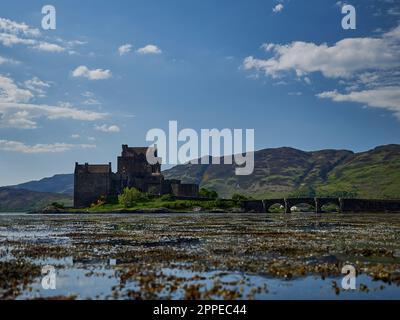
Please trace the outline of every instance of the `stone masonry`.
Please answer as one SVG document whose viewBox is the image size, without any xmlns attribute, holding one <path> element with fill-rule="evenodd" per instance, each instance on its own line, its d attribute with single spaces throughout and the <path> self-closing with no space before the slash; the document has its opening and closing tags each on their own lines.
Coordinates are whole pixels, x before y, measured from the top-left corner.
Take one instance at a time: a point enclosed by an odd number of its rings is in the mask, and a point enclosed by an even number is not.
<svg viewBox="0 0 400 320">
<path fill-rule="evenodd" d="M 74 208 L 84 208 L 89 206 L 102 197 L 116 196 L 122 192 L 125 187 L 134 188 L 153 195 L 159 195 L 170 194 L 179 197 L 198 197 L 199 187 L 197 184 L 182 184 L 180 180 L 165 180 L 161 172 L 161 165 L 158 163 L 153 165 L 148 163 L 146 156 L 149 149 L 146 147 L 128 147 L 128 145 L 123 145 L 121 154 L 118 158 L 118 165 L 117 172 L 113 174 L 111 163 L 107 164 L 95 165 L 86 163 L 82 164 L 76 163 L 74 177 Z M 157 150 L 155 150 L 155 155 L 157 158 Z"/>
</svg>

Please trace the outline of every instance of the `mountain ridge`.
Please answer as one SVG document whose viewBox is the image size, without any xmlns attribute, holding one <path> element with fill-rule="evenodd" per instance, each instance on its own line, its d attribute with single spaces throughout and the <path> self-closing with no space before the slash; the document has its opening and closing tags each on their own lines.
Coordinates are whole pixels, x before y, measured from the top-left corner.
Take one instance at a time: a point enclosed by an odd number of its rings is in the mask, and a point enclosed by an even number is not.
<svg viewBox="0 0 400 320">
<path fill-rule="evenodd" d="M 4 187 L 0 187 L 0 212 L 26 212 L 34 210 L 40 209 L 51 203 L 55 202 L 63 204 L 67 206 L 72 206 L 72 196 L 63 194 L 56 193 L 40 192 L 23 189 Z"/>
<path fill-rule="evenodd" d="M 216 190 L 222 197 L 228 197 L 237 192 L 257 198 L 269 198 L 287 196 L 296 196 L 333 195 L 353 197 L 357 196 L 367 198 L 400 198 L 400 145 L 390 144 L 377 147 L 367 151 L 357 153 L 347 150 L 326 149 L 315 151 L 304 151 L 288 147 L 262 149 L 254 152 L 255 166 L 253 174 L 249 176 L 235 176 L 234 171 L 235 165 L 203 165 L 199 166 L 188 164 L 177 166 L 163 172 L 166 178 L 180 178 L 184 182 L 200 183 L 204 187 Z"/>
<path fill-rule="evenodd" d="M 73 195 L 74 183 L 73 174 L 57 174 L 51 177 L 46 177 L 39 180 L 34 180 L 19 184 L 15 185 L 7 186 L 4 187 L 15 189 L 22 189 L 39 192 L 49 192 L 53 193 L 62 194 Z"/>
<path fill-rule="evenodd" d="M 249 176 L 235 176 L 235 165 L 221 164 L 222 165 L 204 164 L 195 165 L 189 164 L 179 165 L 162 172 L 166 179 L 179 179 L 186 183 L 197 183 L 201 186 L 217 191 L 221 197 L 230 197 L 233 193 L 238 193 L 255 198 L 270 198 L 290 196 L 312 196 L 316 195 L 370 198 L 400 198 L 400 145 L 393 144 L 379 146 L 370 150 L 357 153 L 349 150 L 326 149 L 314 151 L 304 151 L 289 147 L 272 148 L 262 149 L 254 152 L 255 166 L 253 174 Z M 23 189 L 28 191 L 46 193 L 45 198 L 54 199 L 48 194 L 62 195 L 61 199 L 71 199 L 73 194 L 73 174 L 59 174 L 51 177 L 7 187 L 9 189 Z M 0 186 L 0 190 L 5 188 Z"/>
</svg>

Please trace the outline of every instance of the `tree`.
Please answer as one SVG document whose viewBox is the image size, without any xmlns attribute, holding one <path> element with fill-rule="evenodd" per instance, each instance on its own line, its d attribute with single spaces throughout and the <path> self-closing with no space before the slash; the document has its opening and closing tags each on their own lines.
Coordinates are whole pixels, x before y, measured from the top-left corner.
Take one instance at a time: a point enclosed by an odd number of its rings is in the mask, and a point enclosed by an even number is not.
<svg viewBox="0 0 400 320">
<path fill-rule="evenodd" d="M 236 193 L 234 194 L 233 194 L 231 198 L 235 201 L 238 202 L 246 200 L 247 200 L 249 199 L 245 196 L 241 194 Z"/>
<path fill-rule="evenodd" d="M 137 202 L 141 202 L 149 200 L 148 199 L 148 195 L 145 193 L 140 192 L 138 189 L 134 188 L 125 188 L 122 193 L 118 197 L 119 203 L 125 207 L 133 207 Z"/>
<path fill-rule="evenodd" d="M 217 192 L 213 190 L 209 190 L 205 188 L 201 188 L 199 191 L 199 196 L 205 198 L 213 199 L 217 199 L 218 198 L 218 194 Z"/>
<path fill-rule="evenodd" d="M 243 195 L 236 193 L 231 196 L 233 197 L 231 197 L 234 202 L 237 206 L 241 206 L 243 201 L 249 200 L 249 198 Z"/>
<path fill-rule="evenodd" d="M 54 202 L 50 204 L 52 205 L 50 206 L 52 206 L 59 209 L 64 209 L 65 207 L 63 203 Z"/>
</svg>

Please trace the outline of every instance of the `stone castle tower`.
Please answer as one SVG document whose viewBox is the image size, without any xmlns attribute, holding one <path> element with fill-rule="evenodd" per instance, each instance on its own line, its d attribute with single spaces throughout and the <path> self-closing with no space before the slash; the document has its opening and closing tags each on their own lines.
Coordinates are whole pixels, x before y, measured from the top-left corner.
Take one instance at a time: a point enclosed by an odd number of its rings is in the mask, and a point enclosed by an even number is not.
<svg viewBox="0 0 400 320">
<path fill-rule="evenodd" d="M 148 147 L 128 147 L 128 145 L 123 145 L 121 154 L 118 158 L 118 165 L 117 172 L 113 174 L 111 163 L 98 165 L 76 163 L 74 177 L 74 208 L 81 208 L 87 207 L 102 197 L 116 196 L 122 192 L 125 187 L 136 188 L 141 191 L 156 195 L 170 194 L 179 197 L 198 197 L 199 186 L 195 184 L 182 184 L 180 180 L 165 180 L 161 172 L 161 167 L 160 163 L 154 164 L 149 164 L 146 157 L 147 152 L 150 151 Z M 157 158 L 157 149 L 154 154 Z"/>
</svg>

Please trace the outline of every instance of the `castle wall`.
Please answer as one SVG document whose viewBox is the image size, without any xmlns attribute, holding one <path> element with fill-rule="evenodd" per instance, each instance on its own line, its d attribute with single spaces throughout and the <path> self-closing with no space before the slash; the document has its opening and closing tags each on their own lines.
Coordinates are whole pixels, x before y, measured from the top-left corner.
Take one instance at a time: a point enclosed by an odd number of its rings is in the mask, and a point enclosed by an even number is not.
<svg viewBox="0 0 400 320">
<path fill-rule="evenodd" d="M 179 197 L 198 197 L 199 193 L 199 186 L 195 184 L 181 184 L 181 180 L 165 180 L 161 172 L 161 168 L 160 164 L 151 165 L 147 162 L 146 155 L 147 148 L 131 148 L 124 144 L 121 155 L 118 159 L 118 173 L 113 173 L 111 167 L 111 162 L 107 165 L 91 165 L 87 164 L 79 165 L 77 162 L 75 167 L 74 198 L 74 208 L 83 208 L 88 207 L 102 197 L 115 196 L 122 193 L 124 188 L 135 188 L 141 191 L 156 195 L 170 194 Z"/>
<path fill-rule="evenodd" d="M 172 193 L 174 196 L 181 197 L 198 197 L 199 195 L 199 186 L 196 184 L 180 184 L 172 183 L 171 185 Z"/>
<path fill-rule="evenodd" d="M 103 196 L 106 197 L 111 194 L 111 172 L 91 172 L 86 166 L 81 166 L 75 169 L 74 184 L 74 208 L 80 208 L 89 207 L 93 203 L 94 203 Z"/>
</svg>

